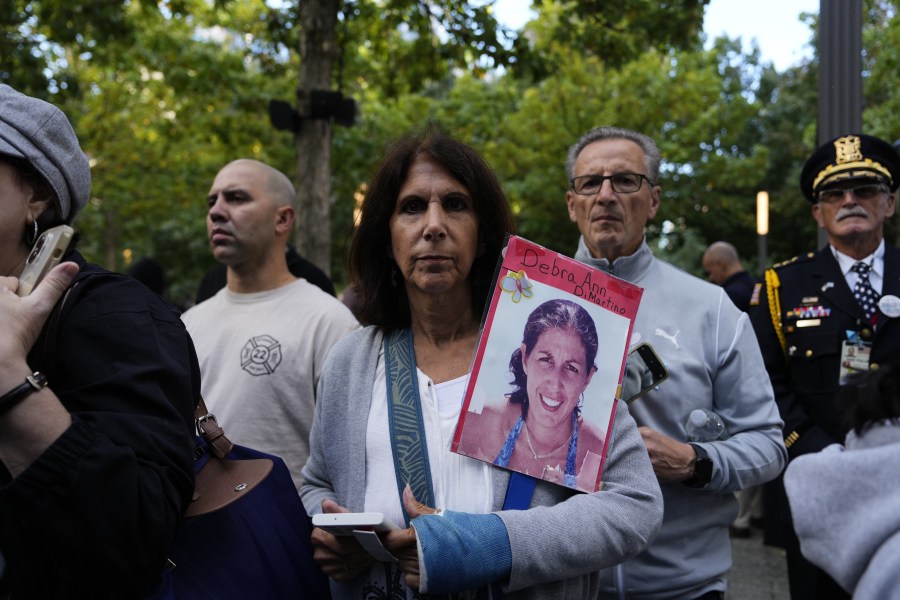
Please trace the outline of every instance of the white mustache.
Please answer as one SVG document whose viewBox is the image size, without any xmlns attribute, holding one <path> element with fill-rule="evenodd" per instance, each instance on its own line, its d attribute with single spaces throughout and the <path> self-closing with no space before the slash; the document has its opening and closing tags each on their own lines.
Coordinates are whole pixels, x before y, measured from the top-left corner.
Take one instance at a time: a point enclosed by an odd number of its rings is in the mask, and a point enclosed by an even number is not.
<svg viewBox="0 0 900 600">
<path fill-rule="evenodd" d="M 867 212 L 863 208 L 859 207 L 852 207 L 850 208 L 843 208 L 839 210 L 836 216 L 836 220 L 841 220 L 845 218 L 856 216 L 867 218 L 868 216 Z"/>
</svg>

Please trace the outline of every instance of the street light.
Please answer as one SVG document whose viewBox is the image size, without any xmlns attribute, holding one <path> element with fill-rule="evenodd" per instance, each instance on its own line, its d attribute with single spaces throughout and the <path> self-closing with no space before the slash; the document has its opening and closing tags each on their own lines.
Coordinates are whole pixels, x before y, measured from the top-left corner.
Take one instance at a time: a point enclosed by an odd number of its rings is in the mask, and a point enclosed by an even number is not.
<svg viewBox="0 0 900 600">
<path fill-rule="evenodd" d="M 765 273 L 767 258 L 767 236 L 769 228 L 769 196 L 767 191 L 758 191 L 756 201 L 756 219 L 758 239 L 758 252 L 759 272 L 761 276 Z"/>
</svg>

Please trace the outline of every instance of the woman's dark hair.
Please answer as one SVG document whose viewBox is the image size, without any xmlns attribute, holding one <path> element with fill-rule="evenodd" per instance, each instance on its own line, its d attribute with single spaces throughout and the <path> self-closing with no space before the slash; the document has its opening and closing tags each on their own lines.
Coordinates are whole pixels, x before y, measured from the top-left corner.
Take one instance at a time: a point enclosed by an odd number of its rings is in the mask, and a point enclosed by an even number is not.
<svg viewBox="0 0 900 600">
<path fill-rule="evenodd" d="M 21 189 L 30 191 L 34 199 L 43 200 L 49 200 L 49 206 L 38 218 L 39 231 L 42 232 L 49 228 L 64 223 L 62 219 L 58 217 L 58 199 L 53 188 L 40 172 L 35 169 L 30 162 L 23 158 L 6 155 L 0 155 L 0 161 L 12 167 L 15 181 Z"/>
<path fill-rule="evenodd" d="M 423 155 L 440 165 L 470 193 L 478 222 L 478 241 L 485 248 L 475 260 L 469 275 L 472 291 L 472 307 L 474 314 L 480 316 L 490 291 L 495 269 L 506 235 L 514 231 L 514 221 L 507 200 L 495 175 L 484 159 L 471 147 L 430 127 L 421 132 L 401 139 L 390 148 L 369 184 L 362 204 L 359 224 L 351 240 L 349 251 L 349 273 L 359 295 L 360 310 L 357 316 L 362 325 L 374 325 L 386 329 L 402 328 L 410 324 L 410 310 L 403 281 L 396 281 L 395 287 L 391 282 L 395 263 L 389 254 L 391 243 L 389 224 L 401 189 L 415 160 Z"/>
<path fill-rule="evenodd" d="M 530 314 L 525 326 L 522 343 L 525 347 L 526 357 L 530 355 L 541 334 L 551 329 L 557 328 L 573 332 L 579 336 L 585 348 L 585 363 L 588 369 L 596 367 L 594 363 L 598 349 L 598 336 L 595 324 L 589 313 L 577 303 L 569 300 L 556 299 L 542 303 Z M 512 353 L 509 364 L 509 370 L 513 377 L 512 385 L 516 388 L 509 396 L 511 402 L 522 404 L 522 416 L 527 416 L 528 405 L 527 390 L 527 378 L 522 363 L 521 346 Z"/>
<path fill-rule="evenodd" d="M 900 422 L 900 359 L 895 358 L 889 363 L 876 370 L 867 372 L 852 378 L 850 382 L 838 389 L 837 401 L 839 405 L 847 406 L 848 422 L 849 428 L 854 430 L 858 436 L 873 425 L 886 420 L 896 423 Z"/>
</svg>

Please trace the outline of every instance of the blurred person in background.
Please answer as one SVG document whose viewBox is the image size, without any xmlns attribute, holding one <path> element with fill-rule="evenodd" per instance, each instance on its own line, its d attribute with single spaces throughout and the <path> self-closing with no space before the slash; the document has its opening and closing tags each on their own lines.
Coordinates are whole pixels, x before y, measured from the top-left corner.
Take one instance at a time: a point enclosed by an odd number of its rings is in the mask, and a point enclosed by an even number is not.
<svg viewBox="0 0 900 600">
<path fill-rule="evenodd" d="M 755 283 L 754 278 L 746 271 L 741 263 L 737 250 L 731 243 L 719 241 L 709 245 L 702 258 L 702 265 L 708 276 L 709 281 L 722 287 L 728 296 L 737 307 L 744 312 L 748 312 L 752 293 Z"/>
</svg>

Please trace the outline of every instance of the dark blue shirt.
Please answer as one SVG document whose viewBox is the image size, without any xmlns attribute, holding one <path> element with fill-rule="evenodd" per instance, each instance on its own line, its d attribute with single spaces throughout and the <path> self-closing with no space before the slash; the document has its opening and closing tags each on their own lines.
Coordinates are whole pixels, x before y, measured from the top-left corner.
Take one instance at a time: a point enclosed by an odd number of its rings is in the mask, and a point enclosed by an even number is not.
<svg viewBox="0 0 900 600">
<path fill-rule="evenodd" d="M 746 271 L 741 271 L 728 278 L 722 285 L 723 289 L 735 305 L 741 310 L 745 312 L 749 311 L 750 300 L 755 283 L 754 278 Z"/>
</svg>

